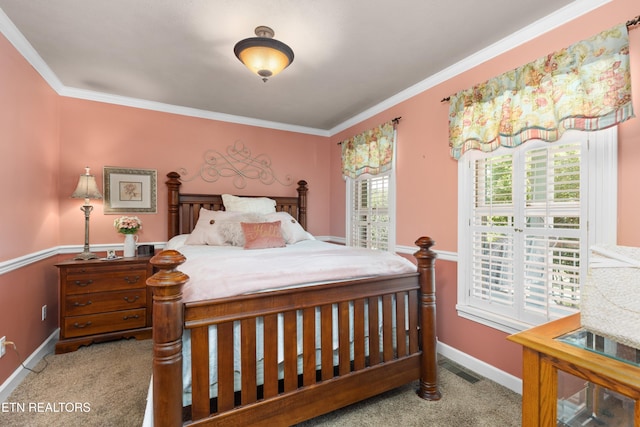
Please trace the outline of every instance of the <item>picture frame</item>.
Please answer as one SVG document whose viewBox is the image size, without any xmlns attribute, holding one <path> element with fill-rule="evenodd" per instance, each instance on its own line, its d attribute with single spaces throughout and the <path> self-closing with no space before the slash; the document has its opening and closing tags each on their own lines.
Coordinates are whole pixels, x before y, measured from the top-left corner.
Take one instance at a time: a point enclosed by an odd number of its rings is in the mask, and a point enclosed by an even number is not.
<svg viewBox="0 0 640 427">
<path fill-rule="evenodd" d="M 104 208 L 104 214 L 137 213 L 157 213 L 157 171 L 154 169 L 136 169 L 106 166 L 103 169 Z"/>
</svg>

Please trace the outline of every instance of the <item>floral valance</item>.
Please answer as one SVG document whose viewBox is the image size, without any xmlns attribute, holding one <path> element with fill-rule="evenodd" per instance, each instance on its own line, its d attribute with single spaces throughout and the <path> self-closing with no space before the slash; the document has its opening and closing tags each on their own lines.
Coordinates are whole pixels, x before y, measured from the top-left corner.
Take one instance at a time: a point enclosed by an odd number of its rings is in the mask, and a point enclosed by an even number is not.
<svg viewBox="0 0 640 427">
<path fill-rule="evenodd" d="M 392 120 L 377 127 L 364 132 L 341 142 L 342 150 L 342 172 L 345 177 L 356 178 L 363 174 L 375 175 L 389 171 L 392 168 L 395 142 L 395 122 Z"/>
<path fill-rule="evenodd" d="M 477 149 L 488 152 L 503 146 L 513 147 L 532 139 L 556 141 L 566 129 L 591 130 L 604 129 L 634 117 L 631 99 L 631 81 L 629 63 L 628 29 L 623 23 L 590 38 L 451 96 L 449 115 L 449 131 L 451 154 L 457 160 L 466 150 Z"/>
</svg>

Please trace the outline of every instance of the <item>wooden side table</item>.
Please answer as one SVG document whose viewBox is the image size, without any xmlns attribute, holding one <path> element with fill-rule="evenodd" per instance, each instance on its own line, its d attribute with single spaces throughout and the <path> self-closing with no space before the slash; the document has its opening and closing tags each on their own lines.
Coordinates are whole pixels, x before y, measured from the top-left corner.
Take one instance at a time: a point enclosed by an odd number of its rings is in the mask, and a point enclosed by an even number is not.
<svg viewBox="0 0 640 427">
<path fill-rule="evenodd" d="M 612 396 L 621 396 L 630 407 L 626 417 L 636 426 L 640 426 L 640 362 L 638 350 L 625 348 L 635 353 L 626 361 L 615 355 L 610 356 L 578 344 L 570 344 L 571 339 L 560 339 L 570 333 L 581 330 L 580 317 L 579 313 L 526 330 L 508 337 L 509 340 L 523 345 L 523 382 L 522 425 L 526 427 L 532 426 L 541 427 L 564 425 L 558 418 L 558 376 L 564 372 L 572 375 L 583 382 L 587 382 L 589 398 L 595 399 L 605 390 Z M 630 425 L 625 423 L 600 424 L 595 419 L 593 424 L 585 425 Z"/>
<path fill-rule="evenodd" d="M 77 350 L 80 346 L 103 341 L 134 337 L 138 339 L 151 338 L 151 295 L 146 286 L 146 279 L 152 275 L 152 266 L 149 262 L 150 257 L 134 257 L 115 260 L 69 260 L 56 264 L 59 270 L 60 314 L 60 339 L 54 351 L 58 354 Z"/>
</svg>

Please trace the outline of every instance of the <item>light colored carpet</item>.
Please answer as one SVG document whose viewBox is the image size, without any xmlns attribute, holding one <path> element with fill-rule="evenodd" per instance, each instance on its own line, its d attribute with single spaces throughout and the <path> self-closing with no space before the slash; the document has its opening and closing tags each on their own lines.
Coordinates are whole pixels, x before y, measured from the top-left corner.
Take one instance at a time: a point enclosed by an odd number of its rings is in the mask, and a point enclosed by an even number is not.
<svg viewBox="0 0 640 427">
<path fill-rule="evenodd" d="M 300 424 L 297 427 L 331 426 L 384 427 L 388 426 L 417 427 L 521 427 L 521 396 L 516 393 L 444 359 L 439 365 L 439 380 L 442 397 L 439 401 L 427 401 L 419 398 L 415 393 L 418 387 L 418 381 L 383 394 Z"/>
<path fill-rule="evenodd" d="M 49 354 L 45 358 L 49 366 L 42 360 L 33 370 L 45 369 L 39 374 L 31 372 L 9 397 L 4 406 L 8 404 L 13 406 L 9 412 L 0 412 L 0 426 L 59 427 L 112 427 L 140 426 L 143 420 L 152 367 L 152 340 L 121 340 L 112 342 L 82 347 L 77 351 L 58 355 Z"/>
<path fill-rule="evenodd" d="M 30 373 L 4 404 L 14 405 L 13 411 L 0 411 L 0 426 L 60 427 L 112 427 L 136 427 L 142 424 L 151 372 L 152 341 L 123 340 L 89 346 L 67 354 L 45 356 L 49 364 L 41 374 Z M 332 426 L 384 427 L 388 426 L 471 427 L 515 427 L 521 425 L 521 396 L 495 383 L 466 370 L 446 359 L 441 359 L 439 365 L 440 386 L 443 396 L 440 401 L 425 401 L 416 396 L 417 381 L 381 395 L 300 424 L 299 427 Z M 46 363 L 40 362 L 36 370 L 42 369 Z M 24 404 L 24 410 L 18 407 Z"/>
</svg>

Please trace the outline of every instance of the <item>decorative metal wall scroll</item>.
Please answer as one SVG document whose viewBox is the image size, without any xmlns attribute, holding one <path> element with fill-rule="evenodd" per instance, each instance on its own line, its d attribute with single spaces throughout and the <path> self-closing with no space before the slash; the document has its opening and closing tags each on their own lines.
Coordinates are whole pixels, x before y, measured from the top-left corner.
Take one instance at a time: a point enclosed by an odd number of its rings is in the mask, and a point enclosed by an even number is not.
<svg viewBox="0 0 640 427">
<path fill-rule="evenodd" d="M 233 145 L 226 148 L 225 152 L 221 152 L 217 150 L 207 150 L 204 154 L 204 163 L 199 169 L 198 173 L 190 176 L 186 168 L 178 168 L 182 181 L 191 181 L 199 177 L 208 182 L 216 182 L 218 179 L 232 177 L 234 186 L 239 189 L 245 188 L 247 184 L 247 180 L 258 180 L 266 185 L 270 185 L 276 182 L 285 186 L 293 185 L 293 179 L 288 174 L 283 179 L 279 179 L 273 170 L 270 157 L 265 154 L 260 154 L 253 157 L 250 149 L 241 141 L 236 141 Z"/>
</svg>

